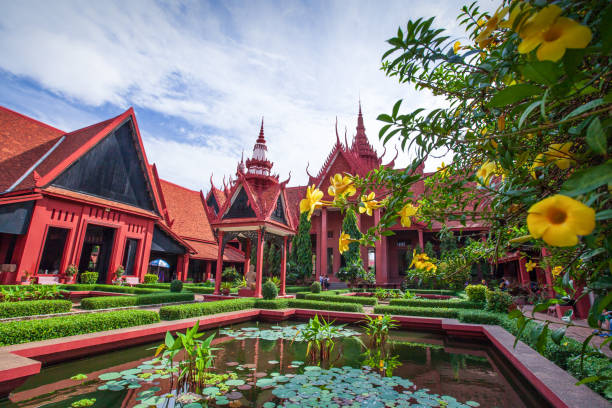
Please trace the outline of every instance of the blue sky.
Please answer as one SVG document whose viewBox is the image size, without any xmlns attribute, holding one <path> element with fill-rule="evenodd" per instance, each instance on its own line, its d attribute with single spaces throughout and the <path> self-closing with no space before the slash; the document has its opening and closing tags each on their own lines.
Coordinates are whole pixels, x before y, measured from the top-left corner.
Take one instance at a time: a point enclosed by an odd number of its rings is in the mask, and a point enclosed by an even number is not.
<svg viewBox="0 0 612 408">
<path fill-rule="evenodd" d="M 242 151 L 249 157 L 264 115 L 269 156 L 283 180 L 292 171 L 291 185 L 306 183 L 306 163 L 314 173 L 321 166 L 335 140 L 334 124 L 337 116 L 341 135 L 346 127 L 349 138 L 354 134 L 359 96 L 363 106 L 366 130 L 371 142 L 382 152 L 377 136 L 380 125 L 375 119 L 380 113 L 389 112 L 396 99 L 404 98 L 407 109 L 436 107 L 444 103 L 426 92 L 417 92 L 384 76 L 380 69 L 380 57 L 387 48 L 385 41 L 411 18 L 436 16 L 437 25 L 448 29 L 452 35 L 462 38 L 454 20 L 463 1 L 238 1 L 218 2 L 188 1 L 157 2 L 141 0 L 119 1 L 23 1 L 1 3 L 0 12 L 0 104 L 68 131 L 112 117 L 134 106 L 149 160 L 156 163 L 161 177 L 188 187 L 208 191 L 211 172 L 217 182 L 234 172 Z M 409 162 L 410 154 L 400 154 L 399 165 Z M 437 160 L 430 160 L 426 167 L 435 168 Z"/>
</svg>

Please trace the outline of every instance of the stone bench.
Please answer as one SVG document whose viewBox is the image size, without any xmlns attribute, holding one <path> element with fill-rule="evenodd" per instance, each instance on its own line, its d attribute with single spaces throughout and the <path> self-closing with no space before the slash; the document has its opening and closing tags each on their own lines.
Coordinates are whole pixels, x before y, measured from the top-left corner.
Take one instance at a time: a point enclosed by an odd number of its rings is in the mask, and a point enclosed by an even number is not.
<svg viewBox="0 0 612 408">
<path fill-rule="evenodd" d="M 59 284 L 59 277 L 55 275 L 49 276 L 37 275 L 37 280 L 38 284 L 48 285 L 51 284 Z"/>
<path fill-rule="evenodd" d="M 139 284 L 139 278 L 136 276 L 125 276 L 125 281 L 127 285 L 133 286 Z"/>
</svg>

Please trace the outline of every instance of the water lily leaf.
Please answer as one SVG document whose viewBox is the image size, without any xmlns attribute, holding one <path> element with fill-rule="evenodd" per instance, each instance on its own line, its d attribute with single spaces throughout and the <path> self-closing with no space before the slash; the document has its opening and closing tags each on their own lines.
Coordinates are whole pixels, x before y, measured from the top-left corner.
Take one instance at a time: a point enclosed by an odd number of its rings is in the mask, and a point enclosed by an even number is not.
<svg viewBox="0 0 612 408">
<path fill-rule="evenodd" d="M 113 380 L 121 377 L 122 376 L 120 373 L 114 372 L 108 372 L 110 373 L 106 373 L 99 375 L 99 379 L 104 381 Z"/>
<path fill-rule="evenodd" d="M 239 386 L 245 384 L 245 382 L 244 380 L 236 379 L 226 380 L 225 384 L 229 386 Z"/>
</svg>

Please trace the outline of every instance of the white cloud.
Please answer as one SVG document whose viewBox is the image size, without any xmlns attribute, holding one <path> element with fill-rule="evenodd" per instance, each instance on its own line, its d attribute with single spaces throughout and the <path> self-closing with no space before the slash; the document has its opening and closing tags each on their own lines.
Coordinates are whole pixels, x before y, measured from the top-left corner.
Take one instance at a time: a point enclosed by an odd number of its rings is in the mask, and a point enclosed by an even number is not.
<svg viewBox="0 0 612 408">
<path fill-rule="evenodd" d="M 241 2 L 215 6 L 199 2 L 175 2 L 168 4 L 146 1 L 115 1 L 93 2 L 71 1 L 26 1 L 5 3 L 0 18 L 0 68 L 13 74 L 32 79 L 61 98 L 90 107 L 116 106 L 121 109 L 131 105 L 141 108 L 186 121 L 192 129 L 183 129 L 180 123 L 171 136 L 139 119 L 149 159 L 156 162 L 161 176 L 193 188 L 208 188 L 208 178 L 213 169 L 218 182 L 224 174 L 232 174 L 243 148 L 248 157 L 259 130 L 260 117 L 264 115 L 270 156 L 283 180 L 292 169 L 292 184 L 304 183 L 306 162 L 310 162 L 311 173 L 319 169 L 335 139 L 334 124 L 337 115 L 341 134 L 347 126 L 349 138 L 354 134 L 359 94 L 363 104 L 367 132 L 372 143 L 383 151 L 376 137 L 380 126 L 375 119 L 379 113 L 388 112 L 397 99 L 404 98 L 406 109 L 438 106 L 441 102 L 428 93 L 417 93 L 380 72 L 380 57 L 387 47 L 384 41 L 410 18 L 436 16 L 438 25 L 452 30 L 456 28 L 455 17 L 463 1 L 439 1 L 397 2 Z M 71 119 L 56 117 L 55 123 L 68 123 Z M 405 154 L 398 162 L 404 166 L 410 159 Z"/>
</svg>

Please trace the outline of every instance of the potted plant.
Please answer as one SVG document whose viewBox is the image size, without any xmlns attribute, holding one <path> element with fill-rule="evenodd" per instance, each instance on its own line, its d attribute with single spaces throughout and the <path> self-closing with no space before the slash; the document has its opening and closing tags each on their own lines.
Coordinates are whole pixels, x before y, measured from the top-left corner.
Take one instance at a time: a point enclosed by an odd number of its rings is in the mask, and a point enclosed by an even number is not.
<svg viewBox="0 0 612 408">
<path fill-rule="evenodd" d="M 72 283 L 73 279 L 78 273 L 78 269 L 76 265 L 74 264 L 69 264 L 65 271 L 65 276 L 63 279 L 65 283 Z"/>
<path fill-rule="evenodd" d="M 21 281 L 22 285 L 29 285 L 31 282 L 33 278 L 27 270 L 25 272 L 24 270 L 24 275 L 22 276 Z"/>
<path fill-rule="evenodd" d="M 230 291 L 232 287 L 232 283 L 230 282 L 222 282 L 221 285 L 221 293 L 226 296 L 230 294 Z"/>
<path fill-rule="evenodd" d="M 119 285 L 121 285 L 123 282 L 122 278 L 125 273 L 125 270 L 123 266 L 121 265 L 119 265 L 116 270 L 115 273 L 115 280 L 114 282 Z"/>
</svg>

